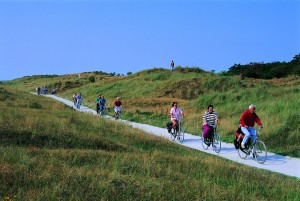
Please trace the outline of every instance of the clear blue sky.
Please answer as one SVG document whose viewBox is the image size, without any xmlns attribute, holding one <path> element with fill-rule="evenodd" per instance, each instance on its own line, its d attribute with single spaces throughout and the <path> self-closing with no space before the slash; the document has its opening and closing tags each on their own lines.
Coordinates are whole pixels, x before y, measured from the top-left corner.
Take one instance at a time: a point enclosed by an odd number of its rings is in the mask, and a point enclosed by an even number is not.
<svg viewBox="0 0 300 201">
<path fill-rule="evenodd" d="M 28 75 L 53 74 L 58 75 L 94 71 L 114 72 L 126 75 L 129 72 L 135 72 L 156 67 L 170 68 L 170 61 L 174 60 L 175 66 L 180 65 L 184 67 L 199 67 L 205 70 L 223 71 L 235 64 L 246 64 L 252 62 L 290 61 L 295 55 L 300 53 L 300 0 L 172 0 L 10 0 L 0 0 L 0 80 L 9 80 Z"/>
</svg>

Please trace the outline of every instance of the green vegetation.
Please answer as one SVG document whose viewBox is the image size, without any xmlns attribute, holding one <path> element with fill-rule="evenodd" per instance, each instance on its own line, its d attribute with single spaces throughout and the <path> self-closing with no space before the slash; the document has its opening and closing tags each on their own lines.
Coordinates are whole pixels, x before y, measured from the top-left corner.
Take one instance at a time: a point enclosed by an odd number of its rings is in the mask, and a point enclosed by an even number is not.
<svg viewBox="0 0 300 201">
<path fill-rule="evenodd" d="M 239 64 L 235 64 L 231 67 L 230 67 L 228 71 L 223 73 L 225 75 L 241 75 L 251 78 L 257 78 L 266 79 L 279 78 L 286 77 L 290 75 L 296 75 L 300 76 L 300 54 L 294 56 L 292 60 L 289 62 L 276 62 L 266 63 L 262 62 L 260 63 L 256 62 L 252 62 L 248 64 L 244 65 Z"/>
<path fill-rule="evenodd" d="M 266 144 L 269 151 L 275 152 L 281 154 L 296 157 L 300 157 L 300 148 L 298 144 L 300 140 L 299 132 L 300 126 L 299 95 L 300 81 L 299 77 L 294 75 L 284 78 L 267 80 L 248 78 L 242 80 L 237 76 L 227 76 L 206 72 L 198 68 L 190 68 L 177 66 L 174 71 L 167 70 L 163 68 L 156 68 L 142 71 L 138 73 L 125 76 L 113 76 L 109 74 L 101 73 L 82 73 L 79 78 L 77 74 L 71 75 L 47 77 L 40 76 L 26 77 L 14 80 L 4 84 L 27 92 L 34 91 L 36 86 L 43 86 L 47 85 L 51 88 L 57 87 L 59 95 L 70 100 L 73 94 L 80 91 L 83 95 L 83 104 L 93 108 L 95 107 L 95 99 L 98 94 L 104 95 L 108 103 L 108 113 L 113 116 L 113 106 L 112 104 L 116 97 L 121 97 L 124 107 L 123 118 L 133 121 L 150 124 L 161 127 L 165 127 L 165 123 L 170 120 L 168 115 L 172 101 L 178 101 L 179 105 L 184 111 L 186 117 L 184 121 L 186 132 L 199 135 L 201 129 L 203 113 L 209 104 L 213 104 L 220 118 L 220 127 L 217 129 L 221 132 L 222 140 L 229 142 L 233 142 L 233 135 L 239 123 L 239 119 L 243 111 L 247 109 L 250 104 L 254 103 L 257 107 L 257 113 L 264 124 L 264 128 L 260 137 Z M 90 82 L 90 77 L 94 77 L 95 82 Z"/>
<path fill-rule="evenodd" d="M 294 178 L 238 164 L 231 161 L 180 146 L 165 139 L 147 134 L 137 129 L 88 114 L 80 113 L 54 100 L 41 96 L 37 96 L 12 88 L 21 85 L 20 81 L 10 86 L 0 85 L 0 166 L 1 170 L 0 179 L 0 197 L 4 200 L 166 200 L 300 200 L 299 184 L 300 180 Z M 84 92 L 86 100 L 95 96 L 87 92 L 97 86 L 106 87 L 96 82 L 83 85 L 79 90 Z M 144 79 L 144 76 L 132 75 L 128 78 L 119 78 L 112 81 L 121 87 L 129 83 L 128 79 Z M 198 105 L 202 101 L 206 101 L 200 97 L 190 101 L 178 99 L 184 107 Z M 128 112 L 133 112 L 132 116 L 139 114 L 146 117 L 152 115 L 155 120 L 163 117 L 148 113 L 143 110 L 138 111 L 128 108 Z M 281 109 L 284 99 L 268 111 L 270 115 Z M 128 104 L 132 102 L 136 104 L 132 108 L 146 108 L 129 98 L 123 100 Z M 292 98 L 298 91 L 287 88 L 285 92 Z M 232 109 L 239 106 L 228 103 L 225 107 Z M 170 102 L 162 98 L 162 105 L 169 106 Z M 293 115 L 291 121 L 297 124 L 297 116 Z M 224 99 L 235 99 L 225 93 Z M 161 98 L 153 97 L 154 102 L 148 101 L 154 104 Z M 68 97 L 69 90 L 65 90 L 63 95 Z M 210 97 L 216 99 L 220 98 L 215 94 Z M 140 104 L 146 103 L 149 97 L 144 97 L 145 101 Z M 60 78 L 52 82 L 65 81 Z M 198 106 L 197 110 L 202 110 L 202 106 Z M 267 95 L 277 92 L 272 90 Z M 176 73 L 173 78 L 181 75 Z M 152 78 L 160 75 L 155 73 Z M 264 97 L 257 95 L 257 99 Z M 252 91 L 253 96 L 257 91 Z M 284 109 L 290 108 L 284 105 Z M 138 96 L 133 96 L 139 100 Z"/>
</svg>

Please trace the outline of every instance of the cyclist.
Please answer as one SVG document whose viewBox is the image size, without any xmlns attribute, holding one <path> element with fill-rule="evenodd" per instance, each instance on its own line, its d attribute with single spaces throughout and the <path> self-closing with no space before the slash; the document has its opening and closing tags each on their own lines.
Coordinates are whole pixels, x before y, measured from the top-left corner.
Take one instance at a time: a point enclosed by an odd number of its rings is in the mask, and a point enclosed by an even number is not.
<svg viewBox="0 0 300 201">
<path fill-rule="evenodd" d="M 218 117 L 217 113 L 212 109 L 214 109 L 213 105 L 209 105 L 203 116 L 203 135 L 204 141 L 207 141 L 208 137 L 209 139 L 210 137 L 214 131 L 214 126 L 218 125 Z"/>
<path fill-rule="evenodd" d="M 77 93 L 74 93 L 74 95 L 72 97 L 74 104 L 75 108 L 76 107 L 77 101 Z"/>
<path fill-rule="evenodd" d="M 97 115 L 99 112 L 99 110 L 100 106 L 99 108 L 101 98 L 101 94 L 99 94 L 97 98 L 96 96 L 96 109 Z"/>
<path fill-rule="evenodd" d="M 121 111 L 122 107 L 122 102 L 120 101 L 120 97 L 116 97 L 118 98 L 114 101 L 114 107 L 115 105 L 114 109 L 115 113 L 115 119 L 117 119 L 118 113 Z"/>
<path fill-rule="evenodd" d="M 177 102 L 173 102 L 172 105 L 172 109 L 171 107 L 170 113 L 172 124 L 172 126 L 173 128 L 180 123 L 180 116 L 181 114 L 182 118 L 184 118 L 184 114 L 182 110 L 180 109 L 182 108 L 177 107 Z"/>
<path fill-rule="evenodd" d="M 80 107 L 82 103 L 82 95 L 80 91 L 76 96 L 77 103 L 76 104 L 77 109 L 80 109 Z"/>
<path fill-rule="evenodd" d="M 99 109 L 101 114 L 104 109 L 105 111 L 106 106 L 105 108 L 106 104 L 106 99 L 104 97 L 103 95 L 99 101 Z"/>
<path fill-rule="evenodd" d="M 245 135 L 241 144 L 241 148 L 245 148 L 245 145 L 249 137 L 253 138 L 252 139 L 252 143 L 256 141 L 256 132 L 254 128 L 253 129 L 255 122 L 262 128 L 262 124 L 259 118 L 255 113 L 256 107 L 255 105 L 251 104 L 247 110 L 243 113 L 240 119 L 241 130 L 244 134 Z"/>
</svg>

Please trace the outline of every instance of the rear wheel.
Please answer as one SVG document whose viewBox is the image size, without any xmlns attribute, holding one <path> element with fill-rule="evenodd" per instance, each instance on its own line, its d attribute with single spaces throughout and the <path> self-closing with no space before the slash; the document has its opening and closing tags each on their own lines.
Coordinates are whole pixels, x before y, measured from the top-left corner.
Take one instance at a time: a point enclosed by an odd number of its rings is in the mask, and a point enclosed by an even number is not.
<svg viewBox="0 0 300 201">
<path fill-rule="evenodd" d="M 242 149 L 241 146 L 238 150 L 238 154 L 240 158 L 245 159 L 247 158 L 248 154 L 246 153 L 244 153 L 246 152 L 240 149 Z"/>
<path fill-rule="evenodd" d="M 207 150 L 209 146 L 209 142 L 206 142 L 203 136 L 203 132 L 202 135 L 202 146 L 204 150 Z"/>
<path fill-rule="evenodd" d="M 256 159 L 258 163 L 262 164 L 266 161 L 267 155 L 267 150 L 266 146 L 263 141 L 258 140 L 255 145 L 254 147 L 255 149 L 254 156 Z"/>
<path fill-rule="evenodd" d="M 213 148 L 216 153 L 219 153 L 221 149 L 221 137 L 216 133 L 214 134 L 213 143 Z"/>
<path fill-rule="evenodd" d="M 178 137 L 177 137 L 180 143 L 183 143 L 184 139 L 184 128 L 181 126 L 180 125 L 178 133 Z"/>
</svg>

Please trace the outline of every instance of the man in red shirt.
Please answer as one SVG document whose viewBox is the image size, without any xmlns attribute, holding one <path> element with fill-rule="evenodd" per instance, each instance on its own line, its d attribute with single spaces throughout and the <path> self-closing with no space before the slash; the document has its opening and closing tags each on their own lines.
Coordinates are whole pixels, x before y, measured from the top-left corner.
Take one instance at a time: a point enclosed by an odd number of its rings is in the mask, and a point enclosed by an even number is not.
<svg viewBox="0 0 300 201">
<path fill-rule="evenodd" d="M 256 132 L 254 128 L 253 129 L 255 122 L 261 127 L 262 127 L 262 124 L 259 118 L 255 113 L 256 107 L 255 105 L 251 104 L 249 107 L 249 109 L 245 111 L 242 115 L 240 119 L 241 129 L 242 131 L 245 135 L 241 145 L 242 148 L 245 148 L 245 145 L 249 137 L 253 138 L 252 139 L 252 143 L 256 141 Z"/>
<path fill-rule="evenodd" d="M 117 98 L 114 102 L 115 109 L 114 107 L 115 115 L 115 119 L 117 119 L 118 114 L 121 110 L 122 108 L 122 102 L 120 101 L 120 97 L 117 97 Z"/>
</svg>

